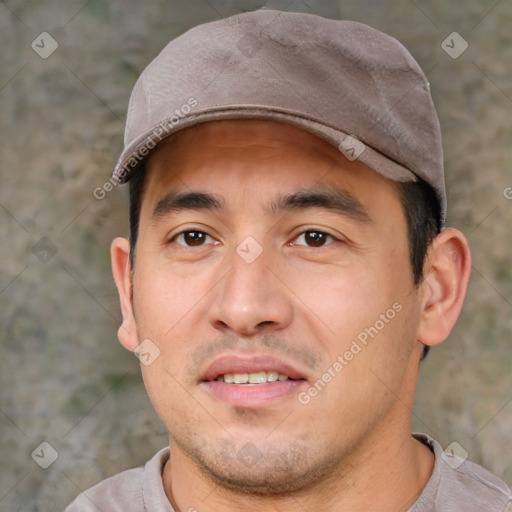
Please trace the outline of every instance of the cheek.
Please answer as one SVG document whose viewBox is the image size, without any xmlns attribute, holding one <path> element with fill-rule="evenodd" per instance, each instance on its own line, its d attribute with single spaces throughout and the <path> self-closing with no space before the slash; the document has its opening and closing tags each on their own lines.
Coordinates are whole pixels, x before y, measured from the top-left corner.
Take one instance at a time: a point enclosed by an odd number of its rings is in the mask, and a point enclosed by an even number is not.
<svg viewBox="0 0 512 512">
<path fill-rule="evenodd" d="M 134 307 L 140 341 L 150 339 L 155 347 L 154 351 L 159 355 L 150 365 L 140 365 L 148 394 L 155 409 L 165 423 L 170 410 L 182 413 L 180 406 L 187 398 L 183 388 L 187 383 L 183 370 L 189 361 L 191 351 L 207 338 L 199 332 L 205 325 L 200 323 L 198 316 L 205 317 L 201 310 L 205 293 L 209 288 L 202 278 L 184 278 L 171 271 L 163 265 L 158 268 L 154 266 L 145 268 L 140 267 L 134 277 Z"/>
<path fill-rule="evenodd" d="M 334 393 L 344 395 L 339 397 L 342 402 L 346 401 L 345 390 L 350 387 L 352 396 L 375 395 L 375 389 L 377 377 L 368 370 L 373 369 L 387 381 L 396 381 L 404 371 L 414 340 L 414 330 L 417 317 L 408 280 L 393 268 L 391 257 L 386 260 L 382 259 L 379 263 L 371 264 L 360 262 L 353 262 L 345 267 L 338 267 L 332 271 L 316 272 L 295 272 L 288 275 L 290 286 L 303 303 L 296 301 L 296 307 L 301 310 L 301 315 L 308 325 L 308 331 L 313 340 L 320 339 L 327 352 L 325 362 L 326 370 L 341 358 L 343 369 L 339 371 L 334 370 L 336 384 L 331 388 Z"/>
<path fill-rule="evenodd" d="M 183 276 L 164 265 L 139 269 L 134 278 L 134 307 L 140 336 L 158 340 L 168 346 L 167 340 L 172 339 L 179 330 L 180 324 L 196 311 L 200 306 L 201 299 L 205 297 L 205 291 L 208 290 L 206 279 L 199 276 Z"/>
<path fill-rule="evenodd" d="M 392 288 L 387 289 L 386 284 L 381 278 L 383 273 L 375 270 L 361 261 L 335 267 L 312 270 L 312 266 L 306 269 L 294 268 L 288 273 L 287 280 L 290 288 L 299 300 L 295 302 L 303 317 L 308 319 L 312 329 L 317 337 L 325 337 L 329 342 L 331 356 L 336 357 L 365 328 L 373 324 L 394 302 Z"/>
<path fill-rule="evenodd" d="M 204 279 L 181 276 L 164 264 L 137 268 L 134 278 L 134 308 L 140 340 L 150 339 L 159 355 L 151 364 L 145 365 L 142 359 L 141 370 L 148 395 L 155 410 L 169 431 L 174 430 L 177 417 L 183 420 L 191 413 L 189 409 L 190 397 L 185 390 L 187 386 L 186 376 L 183 371 L 189 360 L 190 351 L 205 339 L 198 333 L 201 327 L 196 318 L 200 312 L 206 284 Z"/>
</svg>

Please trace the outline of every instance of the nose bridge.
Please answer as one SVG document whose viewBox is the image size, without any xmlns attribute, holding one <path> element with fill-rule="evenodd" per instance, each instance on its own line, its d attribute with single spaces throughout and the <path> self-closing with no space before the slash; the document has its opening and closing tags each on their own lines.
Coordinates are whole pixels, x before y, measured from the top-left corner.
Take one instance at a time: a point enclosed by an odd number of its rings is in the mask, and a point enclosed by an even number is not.
<svg viewBox="0 0 512 512">
<path fill-rule="evenodd" d="M 260 299 L 268 288 L 268 279 L 267 258 L 262 252 L 258 256 L 254 249 L 246 242 L 242 242 L 237 248 L 231 259 L 231 271 L 228 276 L 226 284 L 225 297 L 232 295 L 242 300 L 246 297 L 255 301 Z"/>
<path fill-rule="evenodd" d="M 216 327 L 228 327 L 240 333 L 247 335 L 261 330 L 263 325 L 271 325 L 282 328 L 291 321 L 292 307 L 288 297 L 285 291 L 268 267 L 270 251 L 266 250 L 253 239 L 244 239 L 230 256 L 229 260 L 230 270 L 220 284 L 218 292 L 210 309 L 210 323 Z"/>
</svg>

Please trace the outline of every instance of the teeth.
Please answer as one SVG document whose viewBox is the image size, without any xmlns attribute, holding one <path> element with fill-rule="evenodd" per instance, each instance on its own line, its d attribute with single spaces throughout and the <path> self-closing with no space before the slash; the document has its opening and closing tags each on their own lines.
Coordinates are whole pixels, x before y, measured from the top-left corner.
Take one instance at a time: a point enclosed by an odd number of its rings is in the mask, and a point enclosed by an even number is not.
<svg viewBox="0 0 512 512">
<path fill-rule="evenodd" d="M 267 372 L 267 381 L 269 382 L 273 382 L 277 380 L 278 380 L 279 375 L 277 372 L 273 371 L 269 372 Z"/>
<path fill-rule="evenodd" d="M 258 384 L 267 382 L 267 373 L 265 372 L 259 372 L 255 373 L 252 373 L 248 375 L 248 379 L 249 383 L 254 384 Z"/>
<path fill-rule="evenodd" d="M 235 385 L 236 384 L 244 384 L 248 382 L 249 380 L 249 375 L 247 374 L 234 374 L 233 376 Z"/>
<path fill-rule="evenodd" d="M 240 374 L 227 374 L 220 376 L 215 380 L 222 381 L 232 384 L 260 384 L 268 382 L 283 381 L 289 380 L 288 376 L 279 373 L 275 371 L 271 371 L 267 372 L 264 371 L 247 374 L 248 373 Z"/>
</svg>

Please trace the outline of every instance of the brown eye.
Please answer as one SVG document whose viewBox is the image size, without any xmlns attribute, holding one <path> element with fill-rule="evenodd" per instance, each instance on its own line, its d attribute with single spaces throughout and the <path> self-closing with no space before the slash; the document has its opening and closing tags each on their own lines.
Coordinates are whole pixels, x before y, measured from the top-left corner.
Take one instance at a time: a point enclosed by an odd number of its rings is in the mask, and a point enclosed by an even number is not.
<svg viewBox="0 0 512 512">
<path fill-rule="evenodd" d="M 298 236 L 295 243 L 298 245 L 305 245 L 311 247 L 321 247 L 328 244 L 333 242 L 335 238 L 325 232 L 319 231 L 310 230 L 302 233 Z"/>
<path fill-rule="evenodd" d="M 172 241 L 173 241 L 179 245 L 182 245 L 191 247 L 195 247 L 199 246 L 204 245 L 208 238 L 212 238 L 205 233 L 201 231 L 193 230 L 188 230 L 180 233 L 174 237 Z"/>
</svg>

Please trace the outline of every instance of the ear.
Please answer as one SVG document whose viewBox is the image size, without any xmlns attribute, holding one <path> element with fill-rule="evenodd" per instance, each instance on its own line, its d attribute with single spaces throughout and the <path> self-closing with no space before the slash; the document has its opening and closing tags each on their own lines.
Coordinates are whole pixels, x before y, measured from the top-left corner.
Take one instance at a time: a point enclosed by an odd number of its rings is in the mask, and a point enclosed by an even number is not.
<svg viewBox="0 0 512 512">
<path fill-rule="evenodd" d="M 430 346 L 438 344 L 445 340 L 453 329 L 462 308 L 466 292 L 471 269 L 471 256 L 468 242 L 464 235 L 456 229 L 444 229 L 434 240 L 427 256 L 424 268 L 424 279 L 421 285 L 422 307 L 418 336 L 418 340 L 424 344 Z"/>
<path fill-rule="evenodd" d="M 118 332 L 118 338 L 122 345 L 128 350 L 133 351 L 139 344 L 137 328 L 133 311 L 132 296 L 132 282 L 130 258 L 130 245 L 127 239 L 118 237 L 112 241 L 111 248 L 111 261 L 113 276 L 118 290 L 123 320 Z"/>
</svg>

